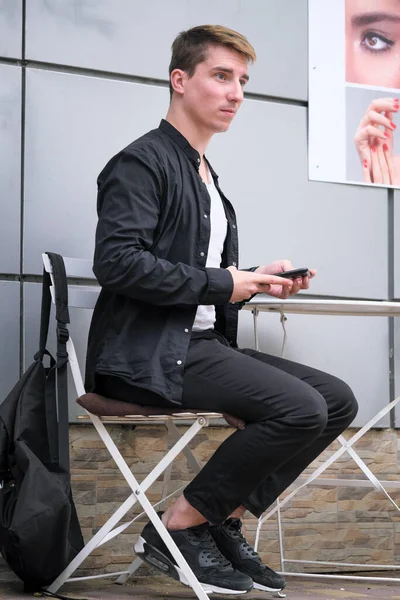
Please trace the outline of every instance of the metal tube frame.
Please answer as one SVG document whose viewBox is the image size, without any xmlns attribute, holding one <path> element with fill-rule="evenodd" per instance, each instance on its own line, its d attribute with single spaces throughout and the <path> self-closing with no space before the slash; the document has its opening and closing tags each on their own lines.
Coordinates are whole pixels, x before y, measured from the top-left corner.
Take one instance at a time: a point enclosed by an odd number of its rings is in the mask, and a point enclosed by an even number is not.
<svg viewBox="0 0 400 600">
<path fill-rule="evenodd" d="M 296 563 L 333 566 L 341 566 L 363 568 L 378 568 L 390 570 L 400 569 L 400 566 L 388 565 L 371 565 L 323 561 L 292 560 L 284 558 L 284 535 L 281 516 L 281 508 L 286 504 L 304 487 L 310 484 L 317 478 L 330 466 L 346 452 L 363 472 L 373 487 L 384 494 L 396 509 L 400 513 L 400 508 L 378 479 L 354 450 L 352 446 L 384 416 L 392 410 L 400 402 L 400 395 L 378 413 L 354 435 L 347 441 L 341 434 L 337 439 L 342 447 L 337 451 L 313 472 L 304 482 L 300 484 L 282 500 L 277 499 L 276 506 L 265 515 L 258 518 L 255 541 L 255 549 L 257 550 L 260 538 L 260 531 L 263 524 L 277 512 L 278 532 L 280 551 L 281 573 L 286 576 L 292 576 L 339 579 L 357 581 L 377 581 L 400 582 L 400 578 L 386 578 L 362 576 L 308 573 L 285 571 L 285 563 Z M 259 351 L 258 318 L 260 311 L 255 305 L 252 309 L 255 341 L 255 349 Z M 331 479 L 330 485 L 340 480 Z"/>
</svg>

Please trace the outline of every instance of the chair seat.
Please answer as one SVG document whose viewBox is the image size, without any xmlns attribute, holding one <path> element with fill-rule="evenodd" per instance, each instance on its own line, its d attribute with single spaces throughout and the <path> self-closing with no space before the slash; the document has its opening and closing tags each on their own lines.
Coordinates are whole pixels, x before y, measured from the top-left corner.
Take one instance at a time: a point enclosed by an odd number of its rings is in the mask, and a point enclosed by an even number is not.
<svg viewBox="0 0 400 600">
<path fill-rule="evenodd" d="M 105 397 L 95 393 L 88 393 L 81 396 L 77 399 L 77 403 L 93 415 L 104 417 L 126 417 L 141 416 L 146 417 L 198 415 L 200 416 L 211 415 L 217 418 L 221 418 L 224 416 L 220 413 L 212 412 L 206 412 L 202 409 L 179 409 L 165 406 L 155 407 L 125 402 Z"/>
<path fill-rule="evenodd" d="M 146 418 L 151 419 L 171 417 L 181 419 L 191 419 L 203 416 L 215 419 L 224 418 L 231 427 L 242 429 L 245 427 L 245 422 L 237 417 L 225 413 L 211 412 L 206 412 L 202 409 L 180 409 L 164 406 L 160 407 L 144 406 L 139 404 L 129 403 L 105 397 L 95 393 L 87 393 L 77 398 L 77 403 L 91 414 L 104 418 L 109 417 L 112 419 L 123 418 L 132 420 L 133 418 L 142 419 Z"/>
</svg>

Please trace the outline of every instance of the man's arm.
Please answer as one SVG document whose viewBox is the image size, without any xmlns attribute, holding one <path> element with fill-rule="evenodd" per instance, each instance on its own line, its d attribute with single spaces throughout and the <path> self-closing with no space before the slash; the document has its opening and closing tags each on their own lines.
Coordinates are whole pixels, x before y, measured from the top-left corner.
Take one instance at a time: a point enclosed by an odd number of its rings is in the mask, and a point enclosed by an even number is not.
<svg viewBox="0 0 400 600">
<path fill-rule="evenodd" d="M 169 306 L 186 306 L 204 304 L 222 304 L 230 300 L 233 290 L 233 277 L 227 269 L 209 268 L 199 269 L 183 263 L 173 264 L 166 260 L 156 257 L 151 251 L 160 214 L 163 195 L 163 189 L 161 177 L 140 153 L 124 153 L 118 159 L 99 188 L 99 201 L 98 205 L 99 219 L 96 232 L 96 243 L 93 270 L 101 286 L 111 291 L 151 304 Z"/>
</svg>

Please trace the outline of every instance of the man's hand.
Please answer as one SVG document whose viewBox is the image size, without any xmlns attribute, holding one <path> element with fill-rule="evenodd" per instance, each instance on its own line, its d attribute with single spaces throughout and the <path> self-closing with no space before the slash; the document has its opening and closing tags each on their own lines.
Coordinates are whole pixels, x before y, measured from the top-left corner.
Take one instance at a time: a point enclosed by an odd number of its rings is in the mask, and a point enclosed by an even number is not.
<svg viewBox="0 0 400 600">
<path fill-rule="evenodd" d="M 265 291 L 268 295 L 283 299 L 289 298 L 287 296 L 297 294 L 300 290 L 309 289 L 310 279 L 314 277 L 316 273 L 315 269 L 309 269 L 310 273 L 310 276 L 297 278 L 293 280 L 293 285 L 289 288 L 281 285 L 271 285 L 270 289 Z M 281 261 L 276 261 L 268 265 L 258 267 L 255 272 L 262 274 L 270 274 L 282 272 L 290 270 L 294 268 L 292 264 L 289 260 L 279 260 Z"/>
<path fill-rule="evenodd" d="M 240 302 L 248 299 L 253 295 L 257 293 L 270 293 L 271 288 L 279 287 L 280 290 L 290 290 L 293 284 L 291 280 L 275 276 L 271 274 L 244 271 L 236 270 L 238 269 L 232 266 L 227 268 L 231 273 L 234 285 L 232 295 L 230 299 L 230 303 Z M 283 269 L 278 269 L 274 272 L 278 272 Z"/>
</svg>

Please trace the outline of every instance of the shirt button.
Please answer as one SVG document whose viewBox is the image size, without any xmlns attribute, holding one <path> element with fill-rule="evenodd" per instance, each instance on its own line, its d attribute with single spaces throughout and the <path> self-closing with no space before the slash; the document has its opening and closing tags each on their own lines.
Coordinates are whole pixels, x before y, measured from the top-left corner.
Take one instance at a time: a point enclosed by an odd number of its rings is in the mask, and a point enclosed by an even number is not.
<svg viewBox="0 0 400 600">
<path fill-rule="evenodd" d="M 204 214 L 204 218 L 207 219 L 208 217 L 208 215 L 206 214 Z"/>
<path fill-rule="evenodd" d="M 236 262 L 232 262 L 232 266 L 235 266 L 236 268 L 237 263 Z"/>
<path fill-rule="evenodd" d="M 232 224 L 232 228 L 235 229 L 236 229 L 236 225 L 234 224 Z"/>
<path fill-rule="evenodd" d="M 180 361 L 179 359 L 177 362 L 177 365 L 181 365 L 182 363 L 181 359 Z"/>
<path fill-rule="evenodd" d="M 198 157 L 197 162 L 200 163 L 200 158 L 199 159 Z"/>
<path fill-rule="evenodd" d="M 185 330 L 185 333 L 187 333 L 189 332 L 189 329 L 185 328 L 184 332 Z"/>
<path fill-rule="evenodd" d="M 200 252 L 200 256 L 203 257 L 204 257 L 205 253 L 204 255 L 204 252 Z"/>
</svg>

